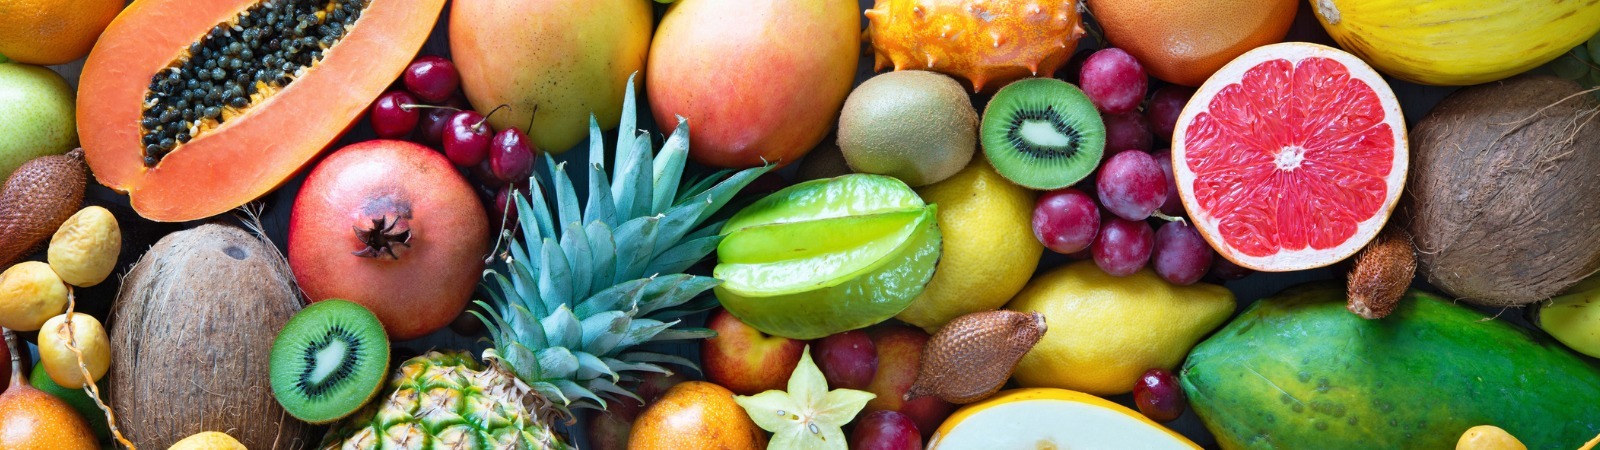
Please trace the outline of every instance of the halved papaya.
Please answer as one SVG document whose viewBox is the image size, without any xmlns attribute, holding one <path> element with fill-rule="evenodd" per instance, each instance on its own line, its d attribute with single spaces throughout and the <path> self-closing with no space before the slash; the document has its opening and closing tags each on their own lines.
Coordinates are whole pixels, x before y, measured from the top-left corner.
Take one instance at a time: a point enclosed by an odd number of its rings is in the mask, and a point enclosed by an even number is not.
<svg viewBox="0 0 1600 450">
<path fill-rule="evenodd" d="M 141 0 L 133 3 L 111 23 L 87 58 L 80 80 L 77 117 L 81 143 L 93 174 L 101 184 L 129 195 L 133 208 L 145 218 L 157 221 L 188 221 L 220 214 L 269 193 L 298 171 L 354 123 L 373 100 L 397 78 L 426 40 L 446 0 Z"/>
</svg>

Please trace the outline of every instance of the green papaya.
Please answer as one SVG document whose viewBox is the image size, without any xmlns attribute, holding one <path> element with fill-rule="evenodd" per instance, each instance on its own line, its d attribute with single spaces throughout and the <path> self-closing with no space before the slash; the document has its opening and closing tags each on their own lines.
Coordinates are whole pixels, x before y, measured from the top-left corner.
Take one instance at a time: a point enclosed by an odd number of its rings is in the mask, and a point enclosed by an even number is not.
<svg viewBox="0 0 1600 450">
<path fill-rule="evenodd" d="M 1531 331 L 1420 291 L 1409 291 L 1396 310 L 1384 319 L 1366 320 L 1346 311 L 1345 287 L 1337 284 L 1300 286 L 1260 301 L 1191 351 L 1180 374 L 1180 383 L 1194 410 L 1224 449 L 1283 448 L 1353 449 L 1450 449 L 1469 427 L 1488 424 L 1501 427 L 1533 449 L 1572 449 L 1600 434 L 1600 367 Z"/>
</svg>

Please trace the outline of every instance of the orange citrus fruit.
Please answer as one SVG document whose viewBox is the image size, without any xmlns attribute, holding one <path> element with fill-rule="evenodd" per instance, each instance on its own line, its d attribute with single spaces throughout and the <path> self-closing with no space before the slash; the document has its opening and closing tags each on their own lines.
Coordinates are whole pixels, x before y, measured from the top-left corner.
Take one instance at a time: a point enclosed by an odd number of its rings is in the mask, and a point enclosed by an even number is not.
<svg viewBox="0 0 1600 450">
<path fill-rule="evenodd" d="M 63 64 L 83 57 L 88 54 L 100 34 L 122 9 L 125 4 L 123 0 L 0 0 L 0 53 L 12 60 L 25 63 L 44 65 Z"/>
<path fill-rule="evenodd" d="M 1198 86 L 1225 64 L 1247 51 L 1263 45 L 1280 42 L 1287 33 L 1294 19 L 1299 1 L 1290 0 L 1088 0 L 1089 9 L 1104 31 L 1105 37 L 1112 45 L 1133 55 L 1152 76 L 1168 82 L 1189 86 Z"/>
</svg>

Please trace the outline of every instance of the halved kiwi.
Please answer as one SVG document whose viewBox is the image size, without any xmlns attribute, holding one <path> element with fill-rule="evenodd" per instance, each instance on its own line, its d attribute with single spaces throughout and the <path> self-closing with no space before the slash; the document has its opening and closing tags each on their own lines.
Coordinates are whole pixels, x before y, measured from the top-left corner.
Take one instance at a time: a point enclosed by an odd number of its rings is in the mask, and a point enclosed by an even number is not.
<svg viewBox="0 0 1600 450">
<path fill-rule="evenodd" d="M 986 156 L 998 173 L 1015 183 L 1032 189 L 1047 190 L 1067 187 L 1081 180 L 1093 171 L 1101 161 L 1105 143 L 1105 129 L 1103 121 L 1089 98 L 1078 88 L 1059 79 L 1035 78 L 1013 82 L 997 92 L 985 108 L 981 123 L 981 142 Z"/>
<path fill-rule="evenodd" d="M 303 421 L 314 424 L 329 423 L 349 415 L 362 407 L 375 396 L 387 376 L 389 361 L 389 341 L 379 320 L 371 311 L 361 305 L 341 299 L 330 299 L 311 304 L 290 319 L 274 340 L 269 363 L 272 389 L 275 397 L 288 413 Z"/>
</svg>

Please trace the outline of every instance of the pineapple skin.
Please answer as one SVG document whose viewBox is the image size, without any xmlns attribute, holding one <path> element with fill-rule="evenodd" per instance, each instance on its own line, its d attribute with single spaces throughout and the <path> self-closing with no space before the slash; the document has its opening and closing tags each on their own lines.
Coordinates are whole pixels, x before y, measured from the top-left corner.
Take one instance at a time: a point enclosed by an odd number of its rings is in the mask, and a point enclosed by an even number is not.
<svg viewBox="0 0 1600 450">
<path fill-rule="evenodd" d="M 544 418 L 553 414 L 539 412 L 532 389 L 491 360 L 488 366 L 479 363 L 466 351 L 431 351 L 402 363 L 392 376 L 385 391 L 389 395 L 370 404 L 325 435 L 322 448 L 326 450 L 455 449 L 571 449 L 559 437 Z"/>
</svg>

